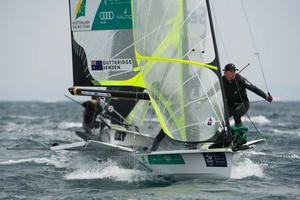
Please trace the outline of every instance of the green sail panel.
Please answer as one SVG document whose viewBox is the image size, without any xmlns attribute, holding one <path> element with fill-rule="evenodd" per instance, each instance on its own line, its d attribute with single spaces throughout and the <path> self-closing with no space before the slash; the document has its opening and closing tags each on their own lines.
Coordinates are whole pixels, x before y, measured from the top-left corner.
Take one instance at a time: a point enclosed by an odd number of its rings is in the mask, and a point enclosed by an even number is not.
<svg viewBox="0 0 300 200">
<path fill-rule="evenodd" d="M 150 95 L 151 101 L 163 130 L 173 139 L 187 142 L 200 141 L 206 141 L 212 138 L 219 131 L 224 128 L 224 106 L 219 77 L 216 72 L 219 70 L 219 67 L 208 65 L 214 62 L 216 56 L 207 5 L 205 0 L 155 0 L 151 1 L 145 0 L 133 0 L 133 25 L 135 45 L 135 51 L 144 84 Z"/>
<path fill-rule="evenodd" d="M 128 29 L 132 29 L 131 8 L 130 0 L 108 0 L 106 1 L 101 1 L 100 5 L 98 9 L 92 25 L 92 30 L 109 30 Z"/>
</svg>

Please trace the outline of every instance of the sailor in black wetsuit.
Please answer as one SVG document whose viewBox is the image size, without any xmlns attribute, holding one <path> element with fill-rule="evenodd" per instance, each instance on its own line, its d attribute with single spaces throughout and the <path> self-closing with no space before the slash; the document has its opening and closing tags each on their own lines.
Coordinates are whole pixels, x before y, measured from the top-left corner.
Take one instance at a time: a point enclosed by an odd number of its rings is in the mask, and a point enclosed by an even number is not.
<svg viewBox="0 0 300 200">
<path fill-rule="evenodd" d="M 85 109 L 83 115 L 83 127 L 87 133 L 91 133 L 91 129 L 95 127 L 96 125 L 95 120 L 97 115 L 101 113 L 102 112 L 101 101 L 98 97 L 94 97 L 93 95 L 92 100 L 82 103 L 82 105 Z"/>
<path fill-rule="evenodd" d="M 150 150 L 152 153 L 152 151 L 156 151 L 158 148 L 161 141 L 165 138 L 165 134 L 163 130 L 164 129 L 161 129 L 157 136 L 154 138 L 153 143 Z"/>
<path fill-rule="evenodd" d="M 241 117 L 248 111 L 249 107 L 249 98 L 248 100 L 246 89 L 248 89 L 258 95 L 265 99 L 269 102 L 272 102 L 273 98 L 270 94 L 266 94 L 261 90 L 252 84 L 246 79 L 239 74 L 236 74 L 236 70 L 237 70 L 234 64 L 230 63 L 225 66 L 224 72 L 224 76 L 222 77 L 224 86 L 226 99 L 228 107 L 229 117 L 233 116 L 235 122 L 235 126 L 240 127 L 238 126 L 242 126 L 242 124 Z"/>
</svg>

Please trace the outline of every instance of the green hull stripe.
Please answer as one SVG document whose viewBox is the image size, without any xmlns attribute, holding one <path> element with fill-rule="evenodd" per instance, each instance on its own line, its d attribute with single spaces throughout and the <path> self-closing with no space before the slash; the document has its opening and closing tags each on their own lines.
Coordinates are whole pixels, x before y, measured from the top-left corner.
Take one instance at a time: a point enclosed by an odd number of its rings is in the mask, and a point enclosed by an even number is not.
<svg viewBox="0 0 300 200">
<path fill-rule="evenodd" d="M 150 165 L 161 165 L 178 164 L 185 164 L 185 162 L 181 155 L 179 154 L 168 154 L 164 155 L 148 155 L 148 161 Z"/>
</svg>

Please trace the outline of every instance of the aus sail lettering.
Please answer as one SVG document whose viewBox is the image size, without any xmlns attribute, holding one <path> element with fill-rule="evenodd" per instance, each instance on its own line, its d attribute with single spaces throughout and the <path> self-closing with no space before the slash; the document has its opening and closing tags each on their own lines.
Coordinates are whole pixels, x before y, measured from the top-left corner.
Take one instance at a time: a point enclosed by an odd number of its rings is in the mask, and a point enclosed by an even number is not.
<svg viewBox="0 0 300 200">
<path fill-rule="evenodd" d="M 133 70 L 133 64 L 131 59 L 114 59 L 112 60 L 92 60 L 91 63 L 91 67 L 92 71 L 129 71 Z"/>
</svg>

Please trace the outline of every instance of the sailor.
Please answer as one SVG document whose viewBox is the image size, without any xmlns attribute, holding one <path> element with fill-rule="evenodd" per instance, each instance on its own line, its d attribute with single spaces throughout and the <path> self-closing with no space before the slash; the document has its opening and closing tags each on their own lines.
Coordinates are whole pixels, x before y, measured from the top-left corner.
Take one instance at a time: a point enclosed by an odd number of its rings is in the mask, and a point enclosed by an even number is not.
<svg viewBox="0 0 300 200">
<path fill-rule="evenodd" d="M 153 152 L 151 151 L 156 151 L 158 148 L 161 141 L 165 138 L 165 134 L 162 128 L 156 137 L 155 137 L 152 145 L 150 151 Z"/>
<path fill-rule="evenodd" d="M 236 128 L 237 127 L 241 127 L 242 125 L 241 117 L 248 111 L 249 107 L 249 98 L 248 100 L 246 89 L 247 89 L 253 92 L 259 96 L 260 96 L 269 102 L 272 102 L 273 98 L 268 92 L 268 95 L 263 92 L 263 91 L 252 84 L 246 79 L 239 74 L 236 73 L 237 70 L 234 64 L 230 63 L 225 66 L 224 71 L 224 76 L 222 77 L 225 91 L 226 103 L 227 101 L 229 117 L 233 116 Z"/>
<path fill-rule="evenodd" d="M 97 122 L 96 124 L 95 120 L 98 114 L 99 114 L 102 112 L 101 101 L 99 97 L 93 96 L 92 99 L 83 103 L 82 104 L 82 105 L 85 109 L 83 113 L 83 128 L 85 129 L 86 133 L 91 133 L 91 129 L 97 127 Z"/>
</svg>

